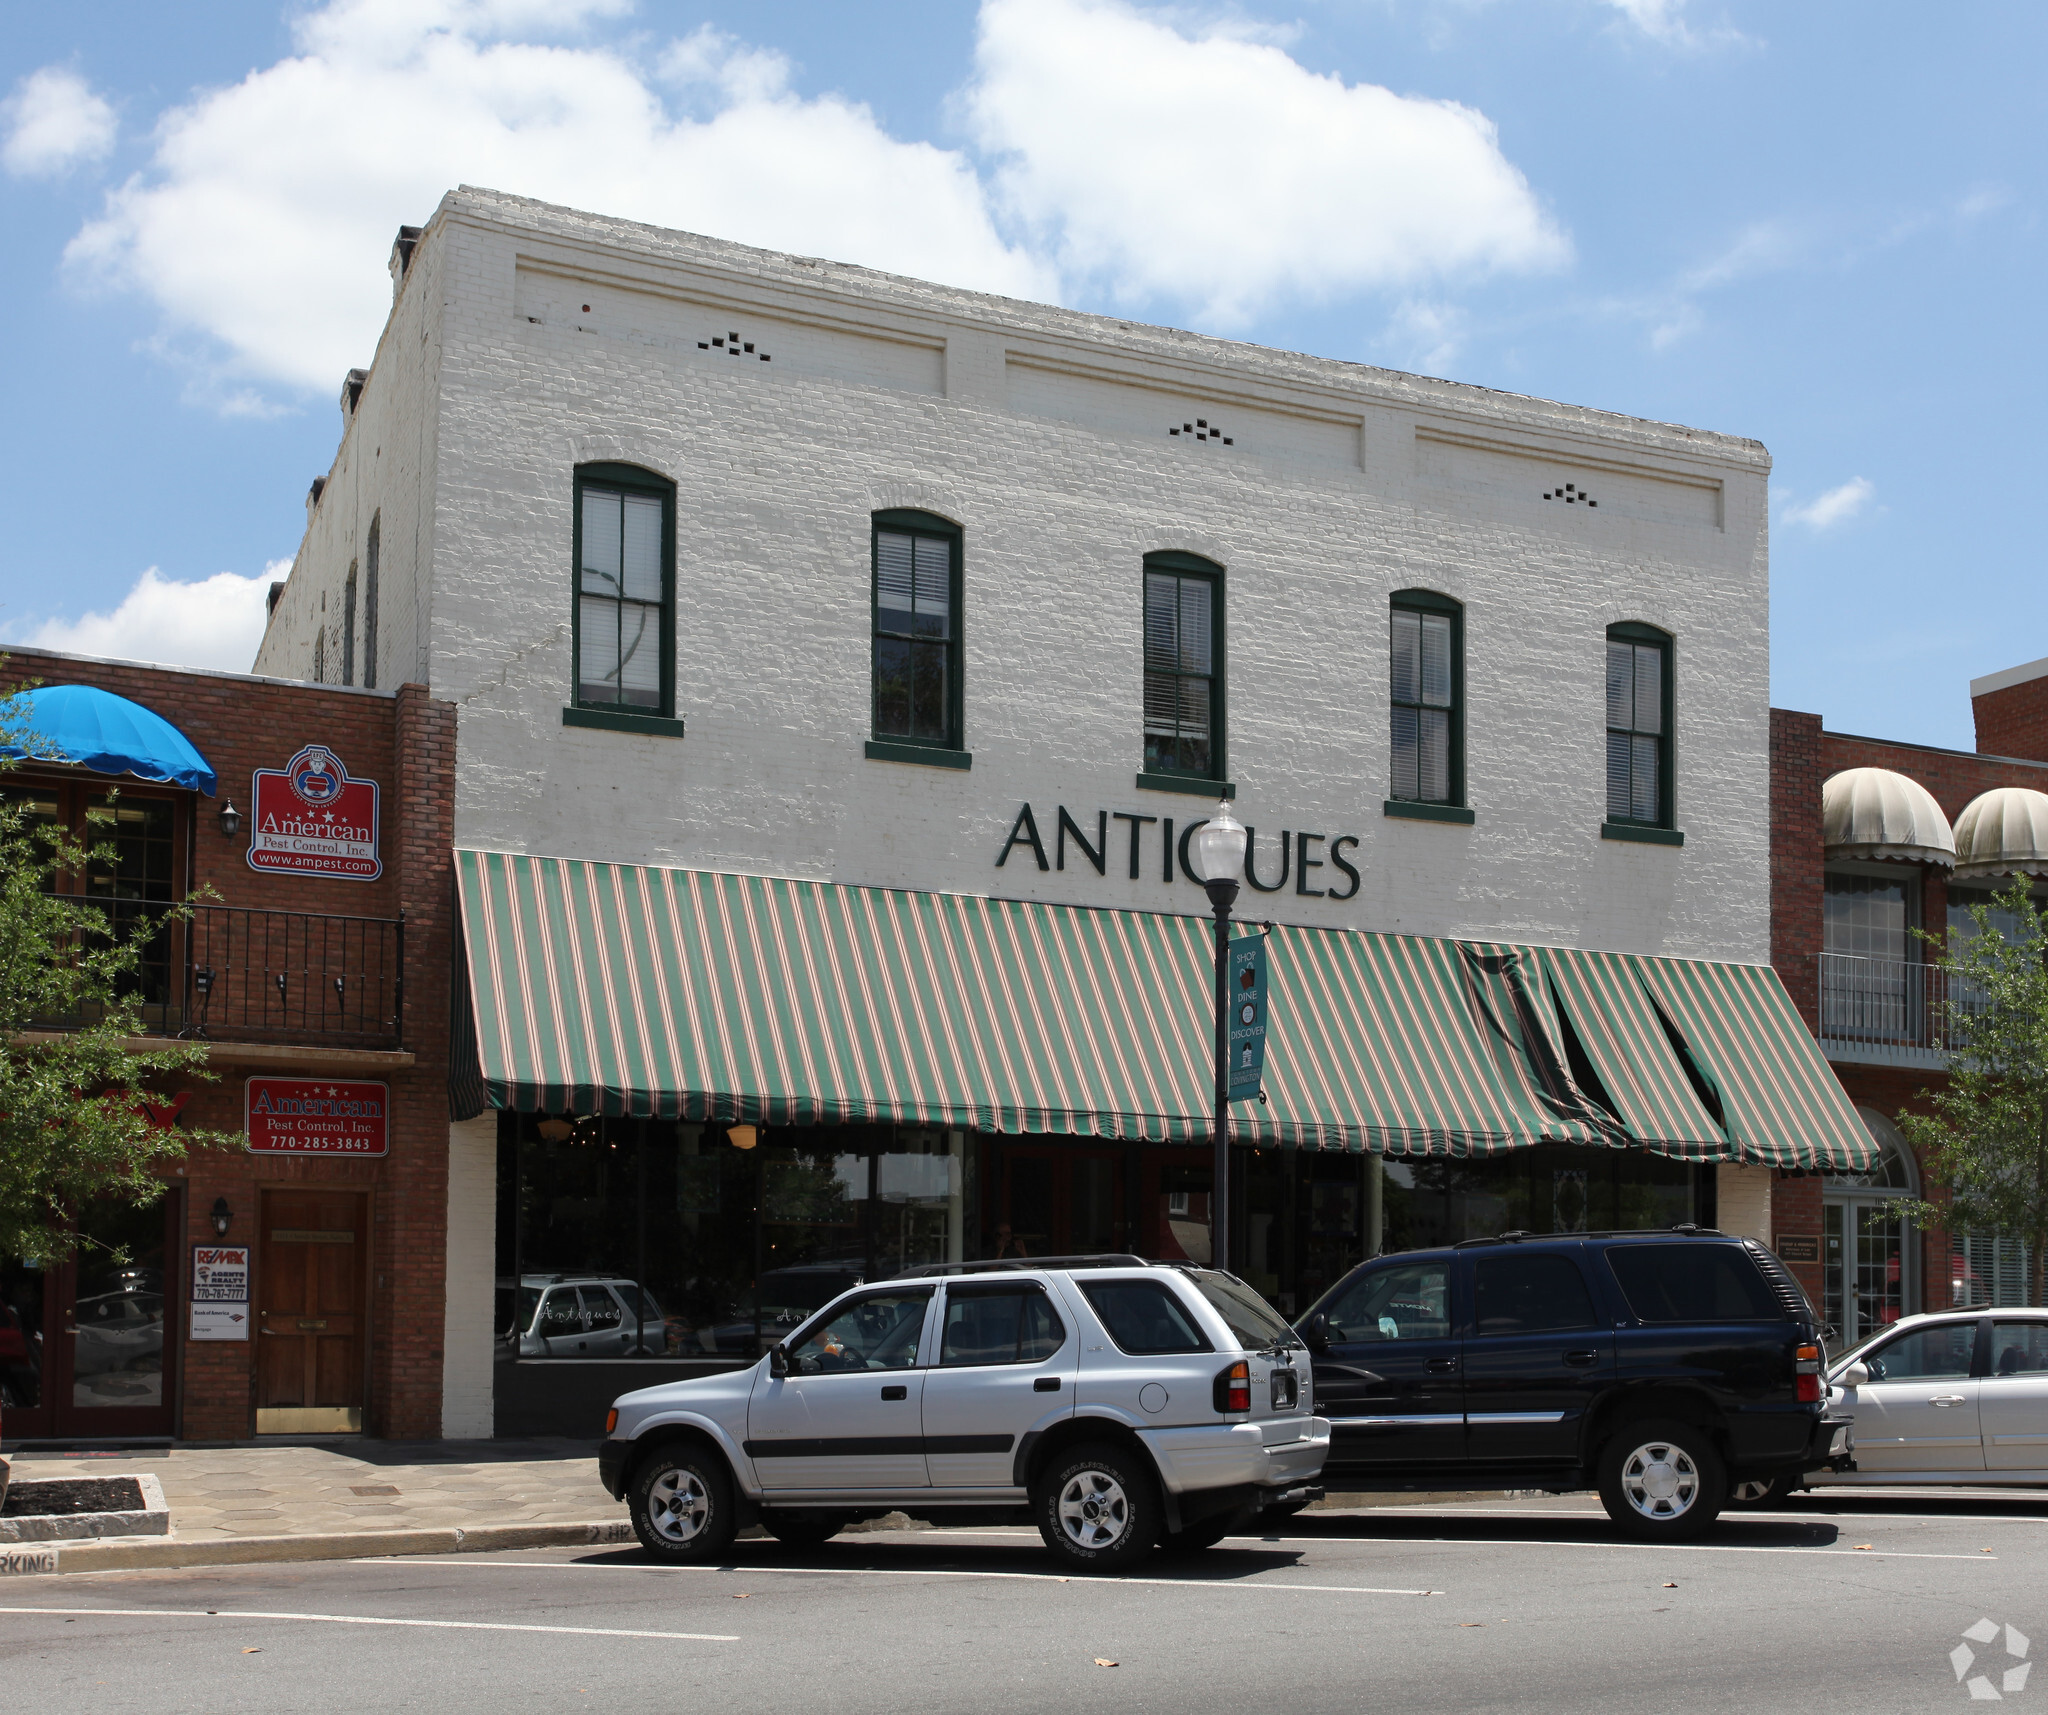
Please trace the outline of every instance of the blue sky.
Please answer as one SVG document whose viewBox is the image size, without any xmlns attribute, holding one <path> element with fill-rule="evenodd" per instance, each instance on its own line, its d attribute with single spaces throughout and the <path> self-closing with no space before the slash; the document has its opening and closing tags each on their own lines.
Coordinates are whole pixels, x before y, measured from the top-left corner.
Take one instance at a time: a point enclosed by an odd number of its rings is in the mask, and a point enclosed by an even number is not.
<svg viewBox="0 0 2048 1715">
<path fill-rule="evenodd" d="M 6 346 L 0 415 L 0 639 L 240 668 L 253 650 L 263 584 L 296 549 L 307 485 L 332 459 L 342 372 L 369 359 L 382 315 L 389 236 L 461 180 L 737 239 L 1760 438 L 1773 452 L 1774 699 L 1847 730 L 1969 747 L 1969 677 L 2048 654 L 2048 602 L 2032 515 L 2043 456 L 2043 8 L 1677 0 L 1402 0 L 1160 7 L 1099 0 L 982 0 L 982 4 L 627 4 L 625 0 L 341 0 L 289 10 L 236 0 L 180 9 L 122 1 L 12 10 L 0 59 L 0 186 L 11 240 L 0 251 Z"/>
</svg>

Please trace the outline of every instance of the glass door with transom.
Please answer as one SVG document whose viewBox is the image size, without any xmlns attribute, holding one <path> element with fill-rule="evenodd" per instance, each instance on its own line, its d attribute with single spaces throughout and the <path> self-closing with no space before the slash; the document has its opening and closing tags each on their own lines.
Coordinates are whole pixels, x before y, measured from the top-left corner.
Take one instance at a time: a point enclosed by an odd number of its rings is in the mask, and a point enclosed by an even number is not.
<svg viewBox="0 0 2048 1715">
<path fill-rule="evenodd" d="M 1829 1175 L 1823 1186 L 1823 1228 L 1824 1318 L 1834 1329 L 1833 1349 L 1842 1351 L 1883 1330 L 1919 1307 L 1912 1252 L 1915 1230 L 1903 1207 L 1915 1191 L 1911 1158 L 1891 1120 L 1869 1108 L 1857 1109 L 1879 1146 L 1878 1159 L 1866 1173 Z"/>
</svg>

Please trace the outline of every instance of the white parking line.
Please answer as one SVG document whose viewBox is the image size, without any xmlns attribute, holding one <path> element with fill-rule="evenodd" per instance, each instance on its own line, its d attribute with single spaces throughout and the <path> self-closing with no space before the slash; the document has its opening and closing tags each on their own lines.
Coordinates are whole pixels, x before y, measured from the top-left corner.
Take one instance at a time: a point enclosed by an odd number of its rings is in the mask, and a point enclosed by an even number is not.
<svg viewBox="0 0 2048 1715">
<path fill-rule="evenodd" d="M 407 1556 L 402 1565 L 462 1566 L 473 1569 L 547 1570 L 664 1574 L 707 1573 L 754 1578 L 779 1575 L 849 1577 L 946 1578 L 1023 1581 L 1094 1586 L 1118 1584 L 1236 1592 L 1283 1591 L 1415 1597 L 1442 1595 L 1442 1591 L 1429 1589 L 1307 1585 L 1290 1583 L 1147 1578 L 1082 1573 L 1073 1575 L 975 1570 L 846 1567 L 821 1568 L 778 1565 L 742 1565 L 697 1566 L 633 1565 L 564 1561 L 510 1561 Z M 384 1560 L 364 1559 L 353 1565 L 401 1564 L 395 1556 Z"/>
<path fill-rule="evenodd" d="M 1378 1546 L 1395 1547 L 1427 1544 L 1457 1547 L 1571 1548 L 1609 1551 L 1738 1553 L 1808 1555 L 1840 1555 L 1852 1557 L 1952 1560 L 1991 1563 L 1998 1557 L 1987 1554 L 1954 1554 L 1867 1549 L 1841 1549 L 1693 1543 L 1589 1542 L 1553 1538 L 1542 1540 L 1403 1536 L 1381 1540 Z M 1316 1537 L 1297 1540 L 1327 1542 L 1328 1538 Z"/>
<path fill-rule="evenodd" d="M 233 1609 L 220 1611 L 114 1607 L 98 1608 L 72 1607 L 0 1606 L 0 1613 L 117 1617 L 217 1618 L 224 1621 L 259 1619 L 374 1626 L 558 1634 L 679 1641 L 742 1642 L 737 1635 L 697 1634 L 658 1631 L 408 1618 L 398 1618 Z"/>
</svg>

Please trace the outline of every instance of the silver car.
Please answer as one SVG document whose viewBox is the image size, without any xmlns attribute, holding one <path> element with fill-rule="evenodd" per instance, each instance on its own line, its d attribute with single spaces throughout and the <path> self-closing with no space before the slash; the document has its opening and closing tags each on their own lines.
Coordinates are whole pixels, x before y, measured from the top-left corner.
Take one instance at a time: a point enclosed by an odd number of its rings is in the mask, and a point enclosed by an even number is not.
<svg viewBox="0 0 2048 1715">
<path fill-rule="evenodd" d="M 1048 1548 L 1076 1568 L 1122 1569 L 1159 1547 L 1206 1548 L 1268 1507 L 1295 1507 L 1316 1498 L 1330 1427 L 1312 1411 L 1308 1354 L 1286 1322 L 1245 1283 L 1219 1271 L 1121 1257 L 937 1266 L 840 1294 L 747 1370 L 664 1384 L 619 1397 L 598 1460 L 607 1491 L 627 1501 L 639 1540 L 654 1556 L 687 1563 L 716 1559 L 743 1525 L 758 1522 L 785 1544 L 818 1544 L 854 1520 L 896 1510 L 933 1523 L 1035 1522 Z"/>
</svg>

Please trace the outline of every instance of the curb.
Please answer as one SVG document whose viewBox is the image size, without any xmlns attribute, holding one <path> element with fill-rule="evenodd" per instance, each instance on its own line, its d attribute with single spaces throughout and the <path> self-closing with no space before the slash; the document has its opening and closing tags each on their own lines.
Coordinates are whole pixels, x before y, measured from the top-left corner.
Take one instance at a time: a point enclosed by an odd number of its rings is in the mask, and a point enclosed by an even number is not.
<svg viewBox="0 0 2048 1715">
<path fill-rule="evenodd" d="M 477 1553 L 530 1548 L 633 1543 L 636 1539 L 629 1521 L 616 1519 L 597 1522 L 358 1531 L 281 1536 L 258 1536 L 181 1542 L 161 1539 L 106 1539 L 33 1545 L 43 1553 L 15 1553 L 4 1558 L 21 1564 L 0 1566 L 0 1570 L 27 1574 L 138 1570 L 459 1553 Z"/>
</svg>

